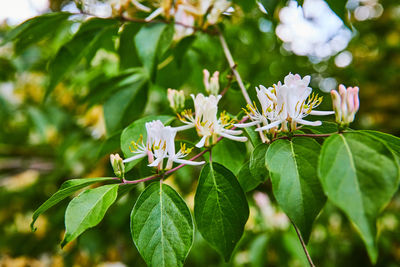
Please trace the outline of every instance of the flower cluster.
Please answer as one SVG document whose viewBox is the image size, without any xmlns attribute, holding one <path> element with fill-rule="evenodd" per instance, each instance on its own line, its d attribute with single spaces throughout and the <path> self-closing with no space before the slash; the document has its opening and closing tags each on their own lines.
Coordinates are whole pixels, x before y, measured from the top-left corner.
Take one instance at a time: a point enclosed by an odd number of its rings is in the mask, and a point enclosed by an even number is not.
<svg viewBox="0 0 400 267">
<path fill-rule="evenodd" d="M 229 117 L 225 112 L 221 113 L 219 118 L 217 117 L 218 109 L 218 103 L 221 98 L 221 94 L 217 96 L 211 95 L 207 97 L 200 93 L 195 96 L 192 94 L 191 96 L 194 102 L 195 111 L 193 116 L 192 110 L 186 110 L 179 114 L 178 115 L 179 119 L 187 125 L 175 128 L 179 131 L 189 129 L 195 127 L 197 132 L 201 139 L 195 146 L 198 147 L 209 146 L 216 143 L 219 136 L 221 136 L 235 141 L 246 142 L 247 138 L 239 135 L 243 132 L 240 130 L 229 129 L 233 127 L 234 120 Z"/>
<path fill-rule="evenodd" d="M 164 126 L 160 120 L 154 120 L 156 121 L 148 122 L 145 124 L 147 136 L 146 144 L 141 136 L 137 142 L 132 142 L 130 148 L 131 152 L 135 154 L 135 155 L 122 161 L 126 163 L 148 156 L 149 167 L 156 167 L 160 170 L 164 169 L 165 170 L 171 169 L 174 162 L 181 164 L 196 165 L 204 164 L 204 161 L 200 162 L 191 161 L 182 159 L 190 153 L 191 149 L 186 149 L 185 145 L 181 145 L 180 149 L 176 154 L 175 147 L 175 142 L 176 130 L 169 126 Z M 163 166 L 164 159 L 168 159 L 165 169 Z"/>
<path fill-rule="evenodd" d="M 253 122 L 234 125 L 241 128 L 260 124 L 263 126 L 255 130 L 260 131 L 267 131 L 273 133 L 277 131 L 293 131 L 297 129 L 297 124 L 316 126 L 321 125 L 321 121 L 309 121 L 303 119 L 309 115 L 329 115 L 335 113 L 332 111 L 319 111 L 313 110 L 322 103 L 322 98 L 312 92 L 312 88 L 308 86 L 310 82 L 310 76 L 306 76 L 302 79 L 300 75 L 289 73 L 284 79 L 284 83 L 279 82 L 271 87 L 267 88 L 261 85 L 256 89 L 257 93 L 257 97 L 261 106 L 261 111 L 259 111 L 255 103 L 247 105 L 246 113 Z"/>
<path fill-rule="evenodd" d="M 340 126 L 346 126 L 353 122 L 355 115 L 359 108 L 359 99 L 358 95 L 359 89 L 358 87 L 350 87 L 346 88 L 342 83 L 339 87 L 339 92 L 332 90 L 331 92 L 333 107 L 335 111 L 336 121 Z"/>
</svg>

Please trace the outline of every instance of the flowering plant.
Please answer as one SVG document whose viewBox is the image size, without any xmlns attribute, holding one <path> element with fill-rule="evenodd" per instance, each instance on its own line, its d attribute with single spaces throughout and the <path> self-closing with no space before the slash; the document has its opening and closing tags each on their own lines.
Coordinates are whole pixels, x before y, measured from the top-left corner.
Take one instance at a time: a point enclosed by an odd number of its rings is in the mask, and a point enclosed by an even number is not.
<svg viewBox="0 0 400 267">
<path fill-rule="evenodd" d="M 118 71 L 113 63 L 108 66 L 112 75 L 105 78 L 96 71 L 85 73 L 88 77 L 97 77 L 81 90 L 81 98 L 101 108 L 105 126 L 103 130 L 104 145 L 99 149 L 99 155 L 108 158 L 110 177 L 70 179 L 33 213 L 32 230 L 39 216 L 48 209 L 82 189 L 69 203 L 65 215 L 65 232 L 62 247 L 80 237 L 86 230 L 99 224 L 108 210 L 119 198 L 133 190 L 140 192 L 131 202 L 130 229 L 135 247 L 148 266 L 182 266 L 194 242 L 195 230 L 228 263 L 242 237 L 251 211 L 249 204 L 260 210 L 262 220 L 274 219 L 267 223 L 266 230 L 277 229 L 283 231 L 292 224 L 310 265 L 314 266 L 307 247 L 315 221 L 328 201 L 344 213 L 356 228 L 364 243 L 371 261 L 376 262 L 378 257 L 377 236 L 377 220 L 381 211 L 389 202 L 397 190 L 400 179 L 400 142 L 397 137 L 376 131 L 351 129 L 360 107 L 359 94 L 363 95 L 363 88 L 339 86 L 326 95 L 316 84 L 320 76 L 312 74 L 303 76 L 287 71 L 273 82 L 247 86 L 257 79 L 248 74 L 248 83 L 243 81 L 225 37 L 227 31 L 219 26 L 230 18 L 233 24 L 248 6 L 243 1 L 211 0 L 115 1 L 112 6 L 112 18 L 99 18 L 82 11 L 81 27 L 74 33 L 76 14 L 64 12 L 46 14 L 22 24 L 5 41 L 19 41 L 24 31 L 38 31 L 40 23 L 67 24 L 70 35 L 48 64 L 50 76 L 44 98 L 48 98 L 61 87 L 60 83 L 68 70 L 81 60 L 89 62 L 90 68 L 101 65 L 118 53 Z M 185 199 L 178 193 L 176 182 L 184 169 L 192 168 L 198 176 L 189 178 L 196 192 Z M 211 54 L 205 44 L 217 44 L 222 62 L 211 61 L 218 70 L 211 72 L 201 64 L 203 58 Z M 268 7 L 261 2 L 248 4 L 268 13 Z M 266 184 L 271 185 L 273 198 L 261 192 Z M 183 56 L 187 53 L 196 60 L 194 71 L 187 65 L 192 62 Z M 270 207 L 270 202 L 276 200 L 280 210 Z M 60 67 L 59 62 L 66 62 L 67 67 Z M 33 109 L 31 117 L 38 117 Z"/>
</svg>

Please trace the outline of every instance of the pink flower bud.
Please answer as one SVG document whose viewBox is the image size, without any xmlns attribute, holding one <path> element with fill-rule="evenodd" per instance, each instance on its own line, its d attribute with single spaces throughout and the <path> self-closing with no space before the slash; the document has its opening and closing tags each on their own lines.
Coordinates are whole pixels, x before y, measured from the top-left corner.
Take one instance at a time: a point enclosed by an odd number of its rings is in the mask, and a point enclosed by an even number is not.
<svg viewBox="0 0 400 267">
<path fill-rule="evenodd" d="M 358 87 L 350 87 L 346 88 L 345 86 L 341 84 L 338 89 L 339 93 L 334 90 L 331 91 L 332 101 L 336 116 L 336 122 L 343 125 L 347 125 L 354 121 L 354 117 L 359 108 L 359 99 L 358 95 L 359 89 Z"/>
</svg>

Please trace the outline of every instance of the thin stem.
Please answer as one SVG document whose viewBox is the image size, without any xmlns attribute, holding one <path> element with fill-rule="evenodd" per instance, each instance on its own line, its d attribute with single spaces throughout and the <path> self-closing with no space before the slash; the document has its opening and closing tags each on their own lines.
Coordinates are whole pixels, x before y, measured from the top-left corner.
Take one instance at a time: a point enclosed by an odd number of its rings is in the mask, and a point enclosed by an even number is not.
<svg viewBox="0 0 400 267">
<path fill-rule="evenodd" d="M 299 230 L 296 225 L 292 222 L 292 224 L 296 232 L 302 246 L 308 261 L 310 265 L 310 267 L 315 267 L 315 266 L 306 247 L 306 246 L 299 231 Z"/>
<path fill-rule="evenodd" d="M 244 85 L 240 75 L 236 68 L 237 66 L 230 51 L 226 41 L 221 31 L 217 28 L 217 31 L 220 42 L 226 58 L 233 74 L 235 77 L 237 81 L 243 96 L 247 104 L 252 105 L 251 100 Z M 264 144 L 266 141 L 264 134 L 260 130 L 259 134 L 261 139 Z M 258 123 L 257 127 L 259 128 L 260 126 Z"/>
<path fill-rule="evenodd" d="M 244 98 L 247 104 L 251 104 L 251 100 L 244 85 L 240 75 L 236 69 L 237 66 L 234 61 L 231 53 L 225 39 L 222 34 L 218 29 L 218 36 L 226 58 L 232 71 L 232 72 L 236 79 L 240 88 Z"/>
</svg>

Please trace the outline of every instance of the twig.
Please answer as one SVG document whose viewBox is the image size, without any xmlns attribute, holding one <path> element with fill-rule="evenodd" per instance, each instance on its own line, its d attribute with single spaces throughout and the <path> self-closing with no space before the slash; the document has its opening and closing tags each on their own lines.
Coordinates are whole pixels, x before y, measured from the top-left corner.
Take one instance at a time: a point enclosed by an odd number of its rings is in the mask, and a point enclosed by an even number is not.
<svg viewBox="0 0 400 267">
<path fill-rule="evenodd" d="M 227 75 L 228 80 L 227 84 L 223 90 L 220 94 L 222 96 L 224 96 L 230 87 L 232 82 L 233 77 L 232 72 L 231 70 L 231 74 Z"/>
<path fill-rule="evenodd" d="M 220 42 L 226 58 L 228 62 L 233 74 L 235 77 L 237 81 L 243 96 L 247 104 L 252 105 L 251 100 L 244 85 L 240 75 L 236 68 L 237 66 L 233 59 L 232 55 L 227 44 L 225 39 L 221 31 L 217 28 L 217 31 Z M 260 131 L 259 134 L 261 139 L 264 144 L 266 141 L 265 137 L 262 131 Z M 258 123 L 257 128 L 261 127 Z"/>
<path fill-rule="evenodd" d="M 225 39 L 222 34 L 218 29 L 218 36 L 222 46 L 225 56 L 234 75 L 237 81 L 242 93 L 246 103 L 251 105 L 251 100 L 244 85 L 240 75 L 236 69 L 236 65 L 234 61 L 231 53 Z"/>
<path fill-rule="evenodd" d="M 292 224 L 296 232 L 302 246 L 308 261 L 310 265 L 310 267 L 315 267 L 315 266 L 310 256 L 305 244 L 299 231 L 299 230 L 296 225 L 292 222 Z"/>
</svg>

